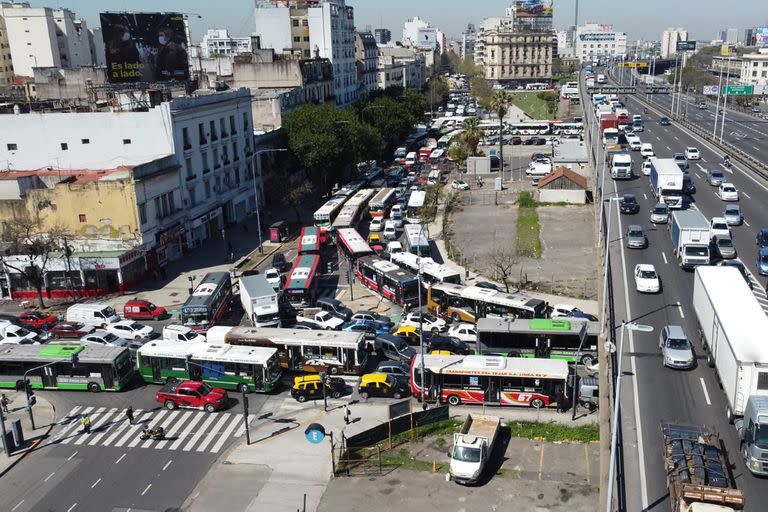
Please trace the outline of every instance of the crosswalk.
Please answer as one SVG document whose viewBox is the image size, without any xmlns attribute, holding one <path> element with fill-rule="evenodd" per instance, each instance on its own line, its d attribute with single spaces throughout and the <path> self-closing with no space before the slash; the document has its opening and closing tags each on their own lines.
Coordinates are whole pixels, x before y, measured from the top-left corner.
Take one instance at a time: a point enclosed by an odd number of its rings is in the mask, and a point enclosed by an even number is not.
<svg viewBox="0 0 768 512">
<path fill-rule="evenodd" d="M 59 422 L 48 444 L 61 444 L 77 446 L 103 446 L 127 449 L 133 448 L 218 453 L 229 439 L 242 436 L 245 431 L 245 427 L 242 415 L 224 412 L 208 413 L 200 411 L 159 409 L 149 410 L 138 409 L 134 411 L 134 421 L 131 425 L 125 416 L 125 410 L 116 408 L 76 406 L 72 408 L 64 419 Z M 142 440 L 140 436 L 144 427 L 156 428 L 161 426 L 165 432 L 165 438 L 161 440 Z M 87 434 L 82 433 L 81 419 L 82 415 L 88 415 L 91 420 L 91 432 Z M 249 423 L 256 417 L 252 415 L 249 418 Z"/>
</svg>

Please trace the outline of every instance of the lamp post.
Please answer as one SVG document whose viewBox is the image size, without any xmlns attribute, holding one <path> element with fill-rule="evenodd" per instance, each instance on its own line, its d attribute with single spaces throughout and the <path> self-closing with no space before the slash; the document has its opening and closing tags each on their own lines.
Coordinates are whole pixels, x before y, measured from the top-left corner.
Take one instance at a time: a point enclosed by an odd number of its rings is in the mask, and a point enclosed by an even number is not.
<svg viewBox="0 0 768 512">
<path fill-rule="evenodd" d="M 622 321 L 620 341 L 618 351 L 618 366 L 615 378 L 616 382 L 614 401 L 612 428 L 611 447 L 610 463 L 609 468 L 607 497 L 606 502 L 606 512 L 612 512 L 612 497 L 615 478 L 616 464 L 616 446 L 618 429 L 617 425 L 620 407 L 620 399 L 622 368 L 622 362 L 625 328 L 631 331 L 648 332 L 652 332 L 654 327 L 631 322 L 627 323 Z"/>
<path fill-rule="evenodd" d="M 276 152 L 285 152 L 289 150 L 285 148 L 271 148 L 257 151 L 254 156 L 255 163 L 253 171 L 254 201 L 254 207 L 256 214 L 259 245 L 259 252 L 263 255 L 263 242 L 262 238 L 259 205 L 259 196 L 256 183 L 257 166 L 260 168 L 260 160 L 259 155 L 263 153 Z"/>
<path fill-rule="evenodd" d="M 617 201 L 621 198 L 615 197 L 611 197 L 603 200 L 609 204 L 607 218 L 608 216 L 606 233 L 604 239 L 604 265 L 603 272 L 604 278 L 603 301 L 603 307 L 601 312 L 601 316 L 603 319 L 603 325 L 601 331 L 604 331 L 607 324 L 605 320 L 607 317 L 606 311 L 607 301 L 606 299 L 608 279 L 607 270 L 609 258 L 609 248 L 610 240 L 611 220 L 610 209 L 614 201 Z M 601 214 L 603 209 L 601 207 Z"/>
<path fill-rule="evenodd" d="M 423 321 L 422 300 L 422 272 L 421 257 L 420 253 L 417 262 L 418 267 L 417 276 L 419 314 L 419 342 L 421 358 L 420 361 L 422 396 L 422 409 L 427 410 L 427 404 L 425 374 L 425 350 L 423 334 Z M 419 239 L 424 231 L 424 225 L 420 223 Z"/>
</svg>

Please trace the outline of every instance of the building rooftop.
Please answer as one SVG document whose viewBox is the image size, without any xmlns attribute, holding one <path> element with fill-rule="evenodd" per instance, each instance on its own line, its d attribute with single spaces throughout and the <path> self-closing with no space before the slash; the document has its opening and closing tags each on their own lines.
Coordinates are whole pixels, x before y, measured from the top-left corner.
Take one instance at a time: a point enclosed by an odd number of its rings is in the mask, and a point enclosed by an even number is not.
<svg viewBox="0 0 768 512">
<path fill-rule="evenodd" d="M 17 179 L 31 176 L 59 178 L 60 182 L 75 183 L 82 184 L 97 181 L 112 181 L 129 178 L 131 167 L 124 166 L 120 166 L 112 169 L 94 170 L 82 169 L 81 170 L 45 168 L 46 169 L 24 170 L 0 171 L 0 180 L 17 180 Z"/>
<path fill-rule="evenodd" d="M 582 140 L 576 139 L 570 139 L 566 138 L 561 140 L 561 144 L 555 146 L 554 148 L 553 163 L 588 163 L 587 149 Z"/>
<path fill-rule="evenodd" d="M 538 184 L 539 189 L 545 188 L 549 184 L 560 178 L 564 178 L 576 184 L 583 189 L 587 189 L 587 182 L 586 178 L 571 170 L 561 166 L 556 168 L 553 172 L 540 180 Z"/>
</svg>

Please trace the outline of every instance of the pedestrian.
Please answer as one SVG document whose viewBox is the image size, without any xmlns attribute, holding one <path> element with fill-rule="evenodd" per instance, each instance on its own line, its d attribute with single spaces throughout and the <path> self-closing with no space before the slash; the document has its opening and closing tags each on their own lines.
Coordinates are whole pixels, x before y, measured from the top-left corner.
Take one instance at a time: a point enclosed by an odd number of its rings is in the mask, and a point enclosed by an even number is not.
<svg viewBox="0 0 768 512">
<path fill-rule="evenodd" d="M 1 394 L 3 395 L 0 398 L 0 405 L 2 408 L 3 412 L 8 413 L 9 411 L 8 407 L 9 401 L 9 400 L 5 394 Z"/>
<path fill-rule="evenodd" d="M 134 415 L 132 405 L 129 405 L 125 412 L 125 414 L 130 424 L 132 425 L 134 420 Z"/>
<path fill-rule="evenodd" d="M 565 399 L 564 393 L 560 392 L 556 395 L 557 405 L 557 412 L 560 413 L 565 412 L 566 408 Z"/>
<path fill-rule="evenodd" d="M 350 423 L 350 411 L 347 405 L 345 403 L 345 407 L 344 418 L 345 424 L 349 425 Z"/>
<path fill-rule="evenodd" d="M 89 415 L 87 414 L 83 414 L 81 418 L 81 423 L 83 428 L 82 432 L 87 434 L 90 433 L 91 425 L 91 419 Z"/>
</svg>

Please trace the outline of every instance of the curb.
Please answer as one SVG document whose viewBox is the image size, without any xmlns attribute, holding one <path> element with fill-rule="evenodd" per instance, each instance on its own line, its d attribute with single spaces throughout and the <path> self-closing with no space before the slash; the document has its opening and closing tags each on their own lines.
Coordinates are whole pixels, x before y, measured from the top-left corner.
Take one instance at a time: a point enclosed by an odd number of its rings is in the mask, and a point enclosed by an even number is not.
<svg viewBox="0 0 768 512">
<path fill-rule="evenodd" d="M 54 412 L 54 421 L 50 423 L 46 432 L 35 441 L 27 448 L 9 465 L 0 471 L 0 478 L 6 474 L 25 458 L 28 454 L 34 451 L 49 435 L 53 428 L 56 424 L 55 419 L 55 407 L 51 402 L 51 406 Z"/>
</svg>

